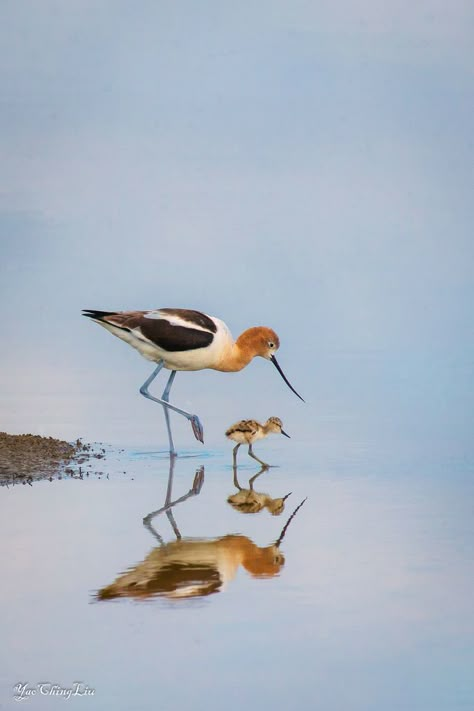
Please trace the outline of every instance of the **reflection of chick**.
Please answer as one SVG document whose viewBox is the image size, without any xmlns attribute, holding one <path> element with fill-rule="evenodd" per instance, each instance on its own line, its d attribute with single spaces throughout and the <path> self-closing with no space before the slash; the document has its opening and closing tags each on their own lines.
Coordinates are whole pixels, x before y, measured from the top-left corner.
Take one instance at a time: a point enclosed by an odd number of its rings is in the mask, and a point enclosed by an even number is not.
<svg viewBox="0 0 474 711">
<path fill-rule="evenodd" d="M 264 548 L 260 548 L 247 537 L 239 535 L 229 535 L 216 539 L 183 539 L 165 544 L 152 550 L 145 560 L 121 575 L 111 584 L 98 591 L 96 599 L 103 600 L 121 597 L 131 597 L 139 600 L 157 594 L 171 599 L 188 598 L 208 595 L 222 590 L 228 582 L 234 578 L 240 564 L 254 577 L 272 577 L 278 574 L 284 563 L 284 558 L 279 549 L 280 541 Z"/>
<path fill-rule="evenodd" d="M 273 515 L 278 515 L 282 513 L 284 509 L 286 499 L 290 496 L 291 492 L 283 497 L 273 498 L 268 494 L 255 491 L 253 487 L 256 479 L 266 470 L 266 466 L 262 466 L 261 470 L 249 479 L 248 485 L 248 489 L 242 488 L 239 483 L 237 476 L 237 466 L 233 466 L 233 478 L 234 486 L 240 491 L 229 496 L 227 500 L 232 507 L 242 513 L 256 513 L 265 508 Z"/>
<path fill-rule="evenodd" d="M 271 498 L 268 494 L 257 492 L 252 489 L 242 489 L 235 494 L 229 496 L 227 500 L 230 505 L 235 509 L 243 513 L 256 513 L 265 508 L 273 515 L 279 515 L 283 512 L 286 500 L 291 492 L 283 497 L 275 498 Z"/>
<path fill-rule="evenodd" d="M 229 427 L 225 434 L 227 438 L 239 443 L 233 448 L 233 457 L 234 467 L 236 463 L 237 452 L 241 444 L 249 444 L 248 454 L 263 466 L 268 467 L 270 466 L 258 458 L 254 453 L 252 449 L 252 443 L 267 436 L 271 433 L 280 433 L 288 437 L 290 436 L 283 430 L 282 421 L 276 417 L 270 417 L 264 425 L 261 424 L 255 420 L 242 420 Z"/>
</svg>

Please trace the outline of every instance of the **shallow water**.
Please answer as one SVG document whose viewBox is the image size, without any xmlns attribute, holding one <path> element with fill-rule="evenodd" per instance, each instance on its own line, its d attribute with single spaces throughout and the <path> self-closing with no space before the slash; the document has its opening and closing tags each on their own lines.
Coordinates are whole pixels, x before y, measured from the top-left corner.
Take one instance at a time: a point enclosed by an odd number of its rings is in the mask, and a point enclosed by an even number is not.
<svg viewBox="0 0 474 711">
<path fill-rule="evenodd" d="M 16 696 L 23 694 L 25 708 L 54 709 L 66 700 L 59 691 L 83 683 L 67 704 L 90 709 L 191 709 L 292 708 L 399 711 L 472 709 L 474 702 L 472 671 L 474 661 L 472 596 L 473 482 L 463 467 L 410 456 L 400 447 L 390 452 L 363 442 L 338 452 L 333 446 L 316 448 L 275 438 L 258 444 L 258 452 L 277 467 L 265 471 L 254 482 L 254 490 L 275 499 L 290 493 L 279 516 L 264 507 L 258 513 L 241 513 L 226 501 L 235 492 L 229 449 L 191 449 L 176 460 L 170 491 L 168 457 L 150 448 L 110 452 L 102 476 L 40 483 L 1 490 L 2 608 L 2 641 L 7 651 L 1 671 L 1 700 L 4 708 L 17 708 Z M 238 482 L 244 489 L 259 467 L 241 451 Z M 274 546 L 293 510 L 308 497 L 290 523 L 278 548 Z M 183 497 L 180 502 L 143 523 L 144 517 Z M 21 692 L 13 688 L 19 683 L 28 684 Z"/>
</svg>

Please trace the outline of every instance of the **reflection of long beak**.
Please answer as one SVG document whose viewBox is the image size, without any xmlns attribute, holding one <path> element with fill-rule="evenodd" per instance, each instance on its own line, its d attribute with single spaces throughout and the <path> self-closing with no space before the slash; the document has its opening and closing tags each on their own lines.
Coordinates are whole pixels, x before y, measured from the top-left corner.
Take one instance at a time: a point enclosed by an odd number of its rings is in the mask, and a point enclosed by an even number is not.
<svg viewBox="0 0 474 711">
<path fill-rule="evenodd" d="M 287 437 L 290 438 L 290 434 L 289 436 L 282 428 L 281 433 L 282 434 Z"/>
<path fill-rule="evenodd" d="M 272 356 L 271 354 L 270 359 L 282 377 L 285 382 L 292 391 L 304 402 L 304 399 L 300 396 L 287 379 L 278 363 L 276 358 L 273 354 Z"/>
<path fill-rule="evenodd" d="M 307 496 L 297 507 L 293 512 L 289 518 L 282 531 L 278 539 L 275 544 L 276 547 L 279 547 L 285 535 L 287 529 L 290 523 L 298 511 L 305 502 L 307 498 Z"/>
</svg>

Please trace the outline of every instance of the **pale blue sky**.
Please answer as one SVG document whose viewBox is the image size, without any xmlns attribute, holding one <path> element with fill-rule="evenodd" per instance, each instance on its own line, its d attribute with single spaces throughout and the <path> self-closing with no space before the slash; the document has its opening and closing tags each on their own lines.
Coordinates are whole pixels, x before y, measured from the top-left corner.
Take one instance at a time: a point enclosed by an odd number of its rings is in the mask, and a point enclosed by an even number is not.
<svg viewBox="0 0 474 711">
<path fill-rule="evenodd" d="M 276 329 L 282 342 L 279 359 L 290 380 L 308 401 L 306 408 L 290 393 L 270 366 L 260 361 L 236 376 L 208 373 L 179 375 L 173 399 L 201 414 L 212 441 L 236 418 L 275 415 L 308 440 L 315 433 L 357 435 L 362 422 L 378 436 L 393 413 L 413 432 L 450 437 L 452 451 L 465 453 L 472 433 L 473 279 L 473 226 L 474 6 L 469 2 L 303 2 L 146 2 L 133 6 L 126 2 L 40 2 L 3 2 L 0 130 L 1 212 L 1 294 L 4 307 L 0 381 L 4 395 L 0 404 L 1 429 L 115 441 L 149 441 L 164 434 L 161 412 L 136 394 L 150 367 L 135 352 L 79 316 L 81 308 L 125 309 L 176 306 L 197 308 L 224 319 L 236 335 L 249 325 L 266 324 Z M 194 443 L 184 422 L 179 440 Z"/>
</svg>

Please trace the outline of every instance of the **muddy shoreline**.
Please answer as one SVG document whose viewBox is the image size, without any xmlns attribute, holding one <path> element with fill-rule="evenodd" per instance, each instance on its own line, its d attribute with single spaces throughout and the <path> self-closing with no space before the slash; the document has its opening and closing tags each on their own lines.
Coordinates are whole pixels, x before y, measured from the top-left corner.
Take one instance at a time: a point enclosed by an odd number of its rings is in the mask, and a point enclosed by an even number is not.
<svg viewBox="0 0 474 711">
<path fill-rule="evenodd" d="M 82 478 L 90 475 L 93 464 L 105 457 L 105 449 L 100 446 L 86 443 L 79 439 L 72 443 L 51 437 L 29 434 L 12 435 L 5 432 L 0 432 L 0 486 L 8 486 L 18 484 L 27 484 L 31 485 L 36 481 L 47 479 L 51 480 L 64 477 L 75 478 Z"/>
</svg>

